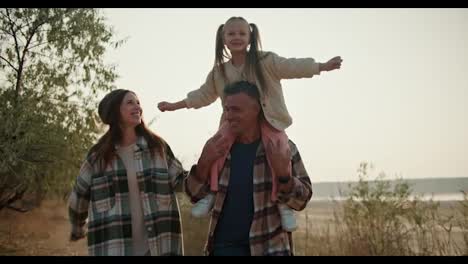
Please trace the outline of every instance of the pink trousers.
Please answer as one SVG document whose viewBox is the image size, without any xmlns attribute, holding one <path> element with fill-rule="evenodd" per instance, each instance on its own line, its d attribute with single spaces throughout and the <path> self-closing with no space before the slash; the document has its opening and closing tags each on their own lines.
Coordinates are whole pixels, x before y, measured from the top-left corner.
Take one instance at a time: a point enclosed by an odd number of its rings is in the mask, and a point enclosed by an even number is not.
<svg viewBox="0 0 468 264">
<path fill-rule="evenodd" d="M 262 119 L 260 129 L 261 127 L 261 137 L 263 145 L 267 146 L 268 142 L 272 141 L 274 142 L 278 140 L 282 146 L 289 148 L 288 137 L 284 131 L 280 131 L 274 128 L 266 121 Z M 225 161 L 229 153 L 229 151 L 216 161 L 211 168 L 210 176 L 210 187 L 211 191 L 216 192 L 218 191 L 218 178 L 221 171 L 224 166 Z M 220 126 L 219 130 L 215 135 L 220 134 L 227 140 L 229 145 L 229 150 L 233 144 L 235 140 L 235 136 L 231 132 L 227 121 L 223 121 Z M 277 176 L 271 165 L 269 154 L 265 150 L 265 155 L 271 172 L 272 178 L 272 192 L 271 197 L 272 201 L 277 201 Z M 291 164 L 290 162 L 288 170 L 291 172 Z"/>
</svg>

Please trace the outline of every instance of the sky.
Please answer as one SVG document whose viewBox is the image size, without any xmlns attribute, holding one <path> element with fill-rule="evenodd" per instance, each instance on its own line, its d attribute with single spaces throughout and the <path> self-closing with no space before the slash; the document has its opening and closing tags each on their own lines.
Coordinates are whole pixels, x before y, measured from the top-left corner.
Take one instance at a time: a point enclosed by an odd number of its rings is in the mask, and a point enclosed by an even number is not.
<svg viewBox="0 0 468 264">
<path fill-rule="evenodd" d="M 312 57 L 318 62 L 325 62 L 335 56 L 341 56 L 343 60 L 342 68 L 310 78 L 282 81 L 287 106 L 294 122 L 285 132 L 296 143 L 312 182 L 357 180 L 357 169 L 363 160 L 372 163 L 376 173 L 384 172 L 388 178 L 468 177 L 468 9 L 400 9 L 396 8 L 386 9 L 279 9 L 227 9 L 152 9 L 103 9 L 107 23 L 114 27 L 116 39 L 126 39 L 125 45 L 116 50 L 109 50 L 105 59 L 107 63 L 116 65 L 120 77 L 116 82 L 117 87 L 135 91 L 141 101 L 145 122 L 153 121 L 150 128 L 167 141 L 186 169 L 196 162 L 205 142 L 216 132 L 222 109 L 219 99 L 211 105 L 197 110 L 189 109 L 161 113 L 156 107 L 159 101 L 178 101 L 185 98 L 187 93 L 200 87 L 213 66 L 216 28 L 232 16 L 241 16 L 258 26 L 264 50 L 274 52 L 284 57 L 295 58 Z"/>
</svg>

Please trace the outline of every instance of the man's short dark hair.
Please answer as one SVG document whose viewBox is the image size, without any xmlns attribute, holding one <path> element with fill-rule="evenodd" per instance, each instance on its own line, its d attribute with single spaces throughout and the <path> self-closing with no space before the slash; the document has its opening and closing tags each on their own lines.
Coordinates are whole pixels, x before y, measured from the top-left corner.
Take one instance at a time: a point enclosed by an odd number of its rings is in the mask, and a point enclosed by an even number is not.
<svg viewBox="0 0 468 264">
<path fill-rule="evenodd" d="M 224 90 L 224 94 L 226 97 L 230 95 L 236 95 L 234 94 L 244 93 L 254 99 L 260 104 L 260 95 L 258 89 L 258 88 L 255 84 L 245 81 L 240 81 L 230 84 L 226 85 Z"/>
</svg>

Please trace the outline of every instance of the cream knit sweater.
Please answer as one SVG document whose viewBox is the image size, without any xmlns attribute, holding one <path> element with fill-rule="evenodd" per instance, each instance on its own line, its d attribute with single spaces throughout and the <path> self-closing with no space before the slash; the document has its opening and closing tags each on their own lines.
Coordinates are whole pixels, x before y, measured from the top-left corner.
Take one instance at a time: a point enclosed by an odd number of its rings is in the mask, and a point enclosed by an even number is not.
<svg viewBox="0 0 468 264">
<path fill-rule="evenodd" d="M 279 130 L 284 130 L 292 124 L 292 118 L 289 113 L 286 106 L 280 81 L 283 79 L 304 78 L 309 78 L 320 74 L 319 65 L 313 58 L 284 58 L 272 52 L 262 52 L 261 56 L 265 81 L 269 91 L 267 96 L 262 93 L 262 89 L 260 88 L 261 102 L 265 117 L 270 124 L 275 128 Z M 223 90 L 226 85 L 238 81 L 246 79 L 243 69 L 243 66 L 239 67 L 235 67 L 230 60 L 224 64 L 227 81 L 225 81 L 220 71 L 215 66 L 209 73 L 204 84 L 198 89 L 188 93 L 185 102 L 188 108 L 200 108 L 208 105 L 220 98 L 224 102 Z M 259 81 L 255 80 L 257 86 L 260 87 Z"/>
</svg>

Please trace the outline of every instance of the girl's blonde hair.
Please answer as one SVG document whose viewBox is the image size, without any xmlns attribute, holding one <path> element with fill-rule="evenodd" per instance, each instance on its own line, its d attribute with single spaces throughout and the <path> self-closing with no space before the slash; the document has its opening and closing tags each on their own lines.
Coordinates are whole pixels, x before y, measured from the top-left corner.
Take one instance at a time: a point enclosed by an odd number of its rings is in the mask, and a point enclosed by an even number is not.
<svg viewBox="0 0 468 264">
<path fill-rule="evenodd" d="M 249 82 L 254 82 L 258 80 L 257 86 L 261 89 L 263 93 L 267 94 L 267 89 L 261 63 L 261 42 L 258 27 L 253 23 L 248 24 L 247 20 L 242 17 L 231 17 L 224 23 L 226 24 L 221 24 L 218 28 L 216 36 L 215 53 L 215 65 L 220 71 L 225 81 L 227 82 L 227 77 L 225 71 L 224 64 L 224 59 L 231 59 L 228 55 L 228 51 L 224 44 L 223 38 L 224 28 L 225 25 L 235 20 L 239 20 L 244 22 L 249 25 L 250 33 L 250 47 L 247 53 L 246 60 L 246 66 L 244 69 Z"/>
</svg>

